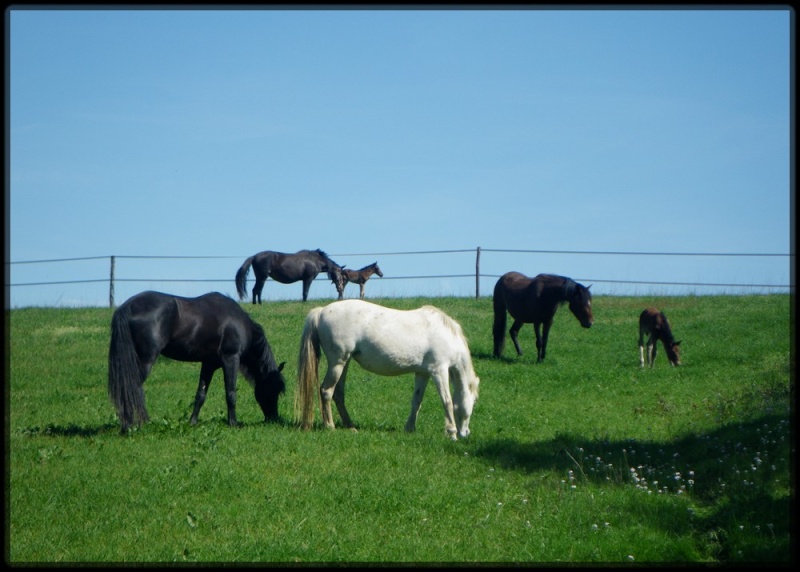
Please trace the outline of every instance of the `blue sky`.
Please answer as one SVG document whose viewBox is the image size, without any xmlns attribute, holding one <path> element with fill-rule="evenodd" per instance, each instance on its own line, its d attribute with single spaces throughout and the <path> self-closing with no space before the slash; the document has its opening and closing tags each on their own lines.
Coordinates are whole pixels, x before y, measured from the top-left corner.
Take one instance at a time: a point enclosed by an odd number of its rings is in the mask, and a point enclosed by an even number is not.
<svg viewBox="0 0 800 572">
<path fill-rule="evenodd" d="M 560 273 L 594 285 L 595 294 L 650 294 L 738 292 L 735 288 L 673 287 L 626 284 L 638 281 L 737 284 L 790 284 L 789 257 L 698 257 L 496 253 L 491 249 L 613 252 L 790 253 L 791 222 L 790 10 L 756 10 L 28 10 L 6 11 L 9 40 L 8 256 L 11 262 L 99 257 L 85 261 L 10 265 L 10 284 L 108 278 L 110 255 L 117 255 L 116 276 L 126 280 L 116 284 L 117 303 L 146 288 L 193 296 L 215 289 L 235 296 L 233 276 L 246 257 L 263 250 L 323 249 L 347 267 L 358 268 L 377 260 L 387 277 L 367 283 L 367 296 L 475 295 L 475 278 L 411 279 L 406 277 L 474 274 L 477 247 L 481 247 L 481 295 L 489 295 L 496 276 L 510 270 Z M 10 305 L 108 305 L 107 282 L 10 287 Z M 299 299 L 302 286 L 266 283 L 265 298 Z M 334 297 L 332 285 L 320 280 L 312 285 L 312 297 Z M 188 259 L 140 259 L 127 256 L 219 257 Z M 416 256 L 398 252 L 466 251 Z"/>
</svg>

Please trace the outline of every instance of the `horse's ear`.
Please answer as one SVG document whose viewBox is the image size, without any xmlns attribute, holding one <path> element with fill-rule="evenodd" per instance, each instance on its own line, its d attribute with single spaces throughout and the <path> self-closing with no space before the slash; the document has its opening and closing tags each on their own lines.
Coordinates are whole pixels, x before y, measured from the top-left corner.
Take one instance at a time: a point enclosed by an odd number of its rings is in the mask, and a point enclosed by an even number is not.
<svg viewBox="0 0 800 572">
<path fill-rule="evenodd" d="M 590 284 L 590 285 L 586 287 L 587 290 L 590 289 L 593 284 Z"/>
<path fill-rule="evenodd" d="M 281 372 L 286 364 L 286 362 L 283 362 L 279 364 L 278 368 L 278 372 Z"/>
</svg>

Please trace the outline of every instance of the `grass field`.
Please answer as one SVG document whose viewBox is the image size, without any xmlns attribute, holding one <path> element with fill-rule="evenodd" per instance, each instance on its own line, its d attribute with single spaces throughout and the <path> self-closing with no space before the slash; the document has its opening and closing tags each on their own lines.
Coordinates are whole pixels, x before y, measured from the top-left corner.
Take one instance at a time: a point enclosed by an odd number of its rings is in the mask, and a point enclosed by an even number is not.
<svg viewBox="0 0 800 572">
<path fill-rule="evenodd" d="M 791 562 L 794 453 L 790 406 L 794 392 L 793 327 L 789 295 L 645 298 L 595 297 L 595 326 L 585 331 L 564 306 L 555 317 L 546 362 L 538 365 L 531 325 L 519 334 L 525 355 L 517 358 L 509 342 L 503 359 L 491 358 L 491 299 L 448 298 L 372 300 L 399 309 L 431 303 L 462 322 L 481 384 L 468 439 L 451 442 L 445 437 L 443 411 L 433 388 L 429 386 L 414 434 L 403 432 L 413 388 L 413 377 L 377 378 L 353 364 L 348 377 L 347 404 L 359 431 L 299 431 L 292 418 L 299 339 L 306 311 L 325 301 L 279 302 L 243 306 L 264 327 L 278 361 L 286 361 L 287 392 L 280 404 L 283 423 L 265 425 L 249 385 L 240 377 L 237 428 L 227 427 L 221 373 L 217 371 L 197 426 L 188 425 L 200 366 L 160 359 L 144 386 L 151 422 L 123 437 L 106 390 L 110 308 L 22 308 L 7 312 L 10 355 L 6 388 L 6 561 L 13 563 L 74 562 L 355 562 L 692 563 Z M 667 313 L 682 349 L 682 368 L 669 368 L 662 347 L 653 370 L 638 368 L 637 315 L 650 304 Z"/>
</svg>

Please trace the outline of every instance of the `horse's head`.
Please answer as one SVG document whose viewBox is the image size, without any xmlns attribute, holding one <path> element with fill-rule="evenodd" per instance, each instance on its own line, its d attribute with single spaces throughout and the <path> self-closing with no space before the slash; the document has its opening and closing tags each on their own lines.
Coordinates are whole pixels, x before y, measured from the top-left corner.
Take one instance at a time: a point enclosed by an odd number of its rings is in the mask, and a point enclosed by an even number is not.
<svg viewBox="0 0 800 572">
<path fill-rule="evenodd" d="M 254 386 L 255 397 L 264 415 L 266 421 L 276 421 L 279 419 L 278 408 L 278 398 L 280 394 L 284 392 L 286 387 L 285 380 L 281 372 L 285 365 L 284 361 L 275 369 L 271 369 L 257 379 Z"/>
<path fill-rule="evenodd" d="M 339 299 L 343 299 L 343 293 L 346 280 L 344 273 L 344 268 L 334 264 L 328 265 L 327 272 L 328 277 L 336 287 Z"/>
<path fill-rule="evenodd" d="M 665 348 L 667 356 L 669 361 L 672 366 L 681 366 L 680 357 L 680 349 L 679 347 L 680 341 L 674 341 L 669 344 L 665 344 Z"/>
<path fill-rule="evenodd" d="M 591 305 L 592 299 L 592 295 L 589 289 L 592 286 L 585 287 L 581 284 L 575 283 L 575 287 L 569 300 L 569 307 L 571 311 L 584 328 L 590 328 L 593 323 L 593 317 Z"/>
<path fill-rule="evenodd" d="M 462 383 L 458 386 L 459 390 L 454 391 L 453 410 L 458 436 L 462 438 L 467 438 L 470 433 L 469 425 L 474 406 L 478 398 L 478 391 L 480 380 L 471 367 L 467 367 L 462 375 L 468 379 L 462 379 Z M 453 435 L 453 439 L 457 438 Z"/>
<path fill-rule="evenodd" d="M 383 276 L 383 274 L 378 265 L 376 261 L 372 266 L 374 268 L 374 272 L 380 277 L 382 278 Z"/>
</svg>

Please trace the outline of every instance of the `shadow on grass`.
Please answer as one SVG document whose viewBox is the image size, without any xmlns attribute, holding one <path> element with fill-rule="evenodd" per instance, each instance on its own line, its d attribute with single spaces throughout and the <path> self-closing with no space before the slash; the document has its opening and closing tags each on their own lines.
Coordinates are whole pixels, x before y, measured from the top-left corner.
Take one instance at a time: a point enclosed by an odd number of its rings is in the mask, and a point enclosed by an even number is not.
<svg viewBox="0 0 800 572">
<path fill-rule="evenodd" d="M 111 432 L 119 432 L 119 425 L 110 423 L 94 426 L 82 426 L 75 424 L 61 425 L 49 424 L 44 427 L 40 427 L 36 426 L 24 429 L 23 433 L 30 436 L 39 436 L 44 435 L 48 436 L 71 437 L 91 437 Z"/>
<path fill-rule="evenodd" d="M 526 473 L 551 472 L 561 476 L 565 485 L 628 486 L 642 491 L 643 506 L 650 495 L 683 495 L 702 510 L 692 523 L 697 531 L 719 544 L 715 557 L 724 562 L 746 561 L 785 562 L 791 558 L 790 538 L 793 504 L 790 493 L 793 446 L 789 419 L 784 416 L 768 415 L 749 421 L 727 425 L 715 431 L 666 442 L 589 439 L 574 435 L 558 435 L 549 441 L 521 442 L 510 439 L 495 439 L 477 446 L 473 454 L 497 467 Z"/>
<path fill-rule="evenodd" d="M 49 424 L 43 427 L 35 426 L 23 429 L 22 433 L 28 436 L 81 437 L 92 437 L 104 434 L 114 433 L 123 436 L 120 430 L 120 425 L 116 423 L 108 423 L 97 425 L 80 425 L 72 423 L 65 425 Z M 220 427 L 225 428 L 230 427 L 227 422 L 227 418 L 220 416 L 204 421 L 199 421 L 196 425 L 192 425 L 188 420 L 176 419 L 155 419 L 140 426 L 133 426 L 127 431 L 128 435 L 144 430 L 163 432 L 200 430 L 204 427 Z M 261 426 L 266 425 L 292 428 L 297 425 L 290 419 L 282 418 L 275 420 L 252 422 L 239 422 L 237 426 L 230 428 L 234 430 L 240 428 Z"/>
</svg>

